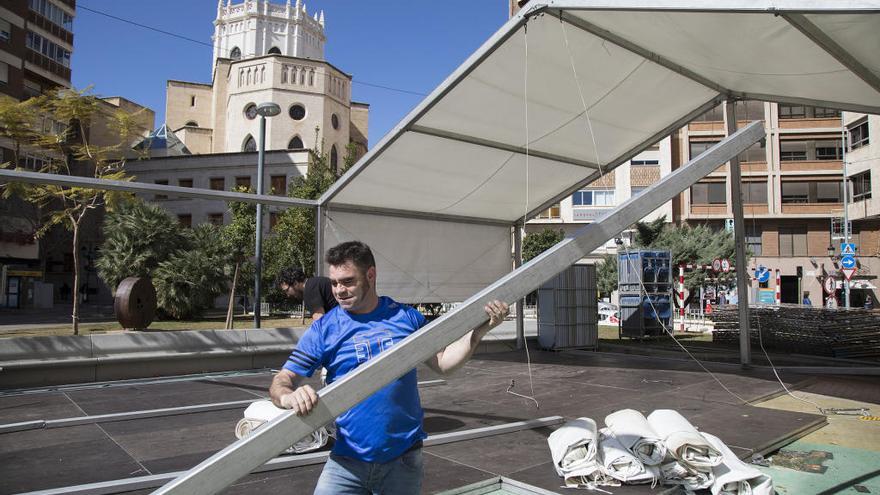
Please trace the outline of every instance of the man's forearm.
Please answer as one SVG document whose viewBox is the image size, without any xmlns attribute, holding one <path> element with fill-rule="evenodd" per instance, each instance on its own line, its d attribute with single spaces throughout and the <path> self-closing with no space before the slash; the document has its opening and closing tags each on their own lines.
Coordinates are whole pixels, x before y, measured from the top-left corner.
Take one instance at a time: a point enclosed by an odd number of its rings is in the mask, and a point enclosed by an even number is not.
<svg viewBox="0 0 880 495">
<path fill-rule="evenodd" d="M 271 384 L 269 390 L 270 397 L 272 401 L 277 407 L 281 407 L 281 397 L 294 391 L 298 381 L 298 376 L 294 374 L 288 374 L 281 371 L 274 376 Z"/>
<path fill-rule="evenodd" d="M 489 325 L 482 325 L 446 347 L 438 356 L 438 363 L 441 373 L 446 374 L 454 372 L 466 363 L 472 356 L 483 337 L 487 334 L 490 329 Z"/>
</svg>

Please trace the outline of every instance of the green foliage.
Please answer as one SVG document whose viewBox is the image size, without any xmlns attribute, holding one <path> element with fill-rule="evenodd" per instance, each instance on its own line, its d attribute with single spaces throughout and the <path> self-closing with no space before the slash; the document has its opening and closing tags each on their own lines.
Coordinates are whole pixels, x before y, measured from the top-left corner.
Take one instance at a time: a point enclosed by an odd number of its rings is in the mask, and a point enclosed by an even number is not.
<svg viewBox="0 0 880 495">
<path fill-rule="evenodd" d="M 649 222 L 642 222 L 640 221 L 635 224 L 635 232 L 634 243 L 636 246 L 647 247 L 651 246 L 663 231 L 666 225 L 666 215 Z"/>
<path fill-rule="evenodd" d="M 731 233 L 724 230 L 715 230 L 706 225 L 676 227 L 668 225 L 660 234 L 650 247 L 660 249 L 667 249 L 672 251 L 674 268 L 683 263 L 710 264 L 715 258 L 728 258 L 735 265 L 735 241 Z M 707 276 L 706 272 L 695 270 L 686 272 L 685 277 L 685 286 L 692 292 L 702 284 Z M 723 282 L 734 280 L 735 273 L 717 273 L 716 279 Z"/>
<path fill-rule="evenodd" d="M 618 282 L 618 263 L 616 254 L 604 254 L 602 262 L 597 264 L 597 288 L 601 295 L 610 295 L 613 291 L 617 290 Z"/>
<path fill-rule="evenodd" d="M 163 313 L 175 319 L 190 319 L 200 316 L 204 309 L 211 307 L 214 298 L 226 291 L 228 278 L 224 269 L 229 260 L 222 247 L 222 234 L 219 227 L 203 223 L 190 231 L 188 249 L 178 250 L 167 260 L 160 263 L 154 273 L 154 282 L 157 293 L 157 304 Z"/>
<path fill-rule="evenodd" d="M 524 237 L 522 250 L 523 260 L 528 261 L 532 259 L 559 242 L 564 238 L 564 230 L 548 228 L 539 232 L 531 233 Z"/>
<path fill-rule="evenodd" d="M 169 216 L 163 208 L 155 204 L 133 201 L 109 213 L 104 220 L 103 231 L 105 235 L 105 240 L 96 263 L 99 276 L 114 290 L 124 278 L 132 276 L 151 276 L 160 263 L 170 258 L 173 253 L 186 245 L 187 240 L 177 221 Z"/>
</svg>

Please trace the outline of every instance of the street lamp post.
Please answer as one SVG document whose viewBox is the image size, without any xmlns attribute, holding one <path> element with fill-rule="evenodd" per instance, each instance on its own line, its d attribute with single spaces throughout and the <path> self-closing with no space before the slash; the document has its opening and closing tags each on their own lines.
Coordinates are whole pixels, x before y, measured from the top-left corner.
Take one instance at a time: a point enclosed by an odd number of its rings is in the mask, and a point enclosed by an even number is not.
<svg viewBox="0 0 880 495">
<path fill-rule="evenodd" d="M 260 328 L 261 312 L 261 296 L 262 238 L 262 204 L 257 202 L 256 211 L 256 220 L 255 265 L 254 304 L 254 324 L 255 328 Z M 260 118 L 259 147 L 258 146 L 257 194 L 262 196 L 263 190 L 264 163 L 265 149 L 265 134 L 266 118 L 280 114 L 280 109 L 279 105 L 269 102 L 258 104 L 256 111 Z"/>
</svg>

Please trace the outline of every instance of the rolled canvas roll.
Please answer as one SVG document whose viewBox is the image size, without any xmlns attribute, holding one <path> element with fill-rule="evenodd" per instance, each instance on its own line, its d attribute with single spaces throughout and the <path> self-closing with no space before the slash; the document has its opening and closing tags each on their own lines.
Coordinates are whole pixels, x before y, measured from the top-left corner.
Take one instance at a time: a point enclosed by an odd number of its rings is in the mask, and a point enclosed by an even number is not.
<svg viewBox="0 0 880 495">
<path fill-rule="evenodd" d="M 240 439 L 243 438 L 284 412 L 286 410 L 276 407 L 270 400 L 259 400 L 249 405 L 244 412 L 244 418 L 237 423 L 235 429 L 235 436 Z M 315 431 L 310 435 L 299 441 L 283 452 L 290 454 L 298 454 L 316 450 L 326 445 L 329 439 L 329 435 L 326 429 L 323 427 Z"/>
<path fill-rule="evenodd" d="M 548 442 L 556 472 L 566 480 L 566 484 L 579 485 L 583 483 L 599 471 L 599 465 L 597 461 L 598 435 L 596 422 L 589 418 L 580 418 L 568 422 L 553 432 L 548 438 Z"/>
<path fill-rule="evenodd" d="M 723 455 L 722 463 L 713 468 L 714 481 L 711 487 L 712 495 L 774 495 L 772 479 L 753 466 L 747 464 L 741 460 L 717 437 L 708 433 L 702 433 L 705 439 Z"/>
<path fill-rule="evenodd" d="M 646 466 L 633 454 L 616 439 L 609 428 L 605 428 L 599 431 L 599 459 L 605 474 L 625 483 L 635 484 L 644 483 L 653 483 L 659 480 L 660 474 L 656 466 Z"/>
<path fill-rule="evenodd" d="M 705 472 L 709 472 L 714 467 L 719 465 L 723 458 L 720 452 L 711 445 L 707 441 L 693 425 L 677 411 L 666 409 L 654 410 L 646 419 L 656 433 L 664 442 L 668 452 L 674 456 L 678 461 L 690 469 Z"/>
<path fill-rule="evenodd" d="M 608 415 L 605 419 L 606 426 L 610 429 L 614 436 L 624 447 L 628 449 L 645 465 L 654 466 L 661 464 L 666 454 L 666 447 L 661 437 L 656 433 L 647 420 L 638 410 L 624 409 Z"/>
</svg>

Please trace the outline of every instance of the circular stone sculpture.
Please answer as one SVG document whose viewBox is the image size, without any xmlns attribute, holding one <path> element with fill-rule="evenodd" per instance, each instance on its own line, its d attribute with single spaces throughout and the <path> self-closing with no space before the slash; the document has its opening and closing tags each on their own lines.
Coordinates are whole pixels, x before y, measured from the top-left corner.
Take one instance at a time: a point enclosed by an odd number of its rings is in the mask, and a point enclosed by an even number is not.
<svg viewBox="0 0 880 495">
<path fill-rule="evenodd" d="M 150 279 L 145 277 L 130 277 L 123 280 L 117 288 L 114 304 L 114 308 L 117 320 L 124 329 L 144 330 L 153 322 L 155 314 L 157 301 L 155 289 Z"/>
</svg>

